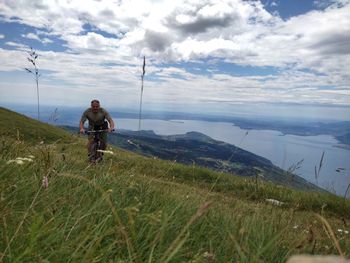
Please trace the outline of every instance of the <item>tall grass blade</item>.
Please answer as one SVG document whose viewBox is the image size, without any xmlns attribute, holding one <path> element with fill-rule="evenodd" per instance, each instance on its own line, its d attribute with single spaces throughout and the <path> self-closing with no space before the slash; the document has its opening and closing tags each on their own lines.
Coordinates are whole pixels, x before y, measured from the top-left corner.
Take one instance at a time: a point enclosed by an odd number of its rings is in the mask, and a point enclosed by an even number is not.
<svg viewBox="0 0 350 263">
<path fill-rule="evenodd" d="M 142 102 L 143 96 L 144 80 L 145 70 L 146 62 L 145 57 L 144 55 L 143 62 L 142 72 L 141 79 L 141 92 L 140 97 L 139 114 L 139 124 L 138 129 L 140 132 L 141 126 L 142 110 Z"/>
<path fill-rule="evenodd" d="M 344 254 L 334 233 L 334 232 L 331 227 L 327 220 L 322 216 L 318 214 L 315 214 L 320 220 L 324 225 L 328 231 L 328 233 L 331 237 L 334 245 L 336 249 L 337 249 L 339 254 L 343 257 L 344 257 Z"/>
<path fill-rule="evenodd" d="M 0 258 L 0 262 L 2 262 L 3 258 L 4 257 L 6 253 L 10 248 L 11 243 L 13 242 L 26 219 L 29 213 L 33 207 L 36 201 L 41 190 L 41 187 L 40 187 L 37 192 L 32 201 L 30 205 L 26 211 L 23 217 L 14 234 L 7 245 L 3 253 Z"/>
<path fill-rule="evenodd" d="M 175 254 L 184 243 L 187 238 L 188 233 L 184 236 L 190 226 L 198 219 L 204 215 L 204 214 L 208 209 L 212 203 L 211 202 L 207 202 L 198 208 L 197 212 L 193 215 L 182 229 L 178 235 L 166 251 L 160 261 L 161 262 L 168 262 Z"/>
<path fill-rule="evenodd" d="M 37 66 L 36 60 L 38 57 L 38 55 L 32 47 L 30 47 L 30 51 L 27 52 L 29 56 L 27 59 L 33 66 L 33 68 L 32 70 L 27 68 L 24 69 L 29 73 L 33 74 L 36 82 L 37 100 L 37 117 L 39 121 L 40 119 L 40 105 L 39 86 L 39 78 L 41 75 L 40 73 L 39 75 L 39 70 Z"/>
<path fill-rule="evenodd" d="M 88 179 L 81 176 L 74 176 L 67 174 L 61 174 L 60 176 L 69 178 L 82 181 L 89 184 L 90 185 L 101 194 L 102 198 L 106 201 L 110 208 L 116 222 L 116 233 L 120 232 L 124 238 L 127 245 L 128 250 L 129 254 L 129 257 L 132 258 L 136 259 L 137 257 L 135 251 L 135 249 L 132 243 L 126 230 L 127 229 L 124 225 L 118 213 L 116 208 L 113 203 L 108 192 L 104 191 L 100 186 Z"/>
<path fill-rule="evenodd" d="M 318 169 L 317 168 L 315 165 L 314 169 L 315 177 L 317 185 L 318 185 L 318 179 L 322 168 L 324 163 L 323 161 L 324 159 L 325 151 L 323 151 L 319 164 Z"/>
</svg>

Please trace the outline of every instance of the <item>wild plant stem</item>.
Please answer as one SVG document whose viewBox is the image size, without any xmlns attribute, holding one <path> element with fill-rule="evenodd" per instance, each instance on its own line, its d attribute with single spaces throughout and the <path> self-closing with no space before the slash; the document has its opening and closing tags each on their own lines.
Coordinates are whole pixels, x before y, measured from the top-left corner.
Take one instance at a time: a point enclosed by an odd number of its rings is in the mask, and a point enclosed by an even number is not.
<svg viewBox="0 0 350 263">
<path fill-rule="evenodd" d="M 141 85 L 140 103 L 139 110 L 139 120 L 138 131 L 140 131 L 141 127 L 141 121 L 142 115 L 141 117 L 142 111 L 142 106 L 143 90 L 143 74 L 141 77 L 142 84 Z"/>
<path fill-rule="evenodd" d="M 333 241 L 335 247 L 338 251 L 341 256 L 344 257 L 344 254 L 341 249 L 338 241 L 334 233 L 334 232 L 331 227 L 327 220 L 322 216 L 318 214 L 315 214 L 322 222 L 324 224 L 328 231 Z"/>
<path fill-rule="evenodd" d="M 349 183 L 346 190 L 344 195 L 344 199 L 346 199 L 348 191 L 350 187 L 350 183 Z"/>
<path fill-rule="evenodd" d="M 198 219 L 203 216 L 203 214 L 207 211 L 211 204 L 211 202 L 207 202 L 198 208 L 197 212 L 193 215 L 182 229 L 178 235 L 166 251 L 160 261 L 161 262 L 169 262 L 174 255 L 174 253 L 173 252 L 178 250 L 183 244 L 186 239 L 186 235 L 185 234 L 185 238 L 182 238 L 190 226 Z"/>
<path fill-rule="evenodd" d="M 124 238 L 127 245 L 128 250 L 130 258 L 134 259 L 139 262 L 135 249 L 130 239 L 126 230 L 127 229 L 124 225 L 118 213 L 116 208 L 112 202 L 110 194 L 98 185 L 93 182 L 94 181 L 88 180 L 88 179 L 81 176 L 73 176 L 69 174 L 63 174 L 59 175 L 67 178 L 76 179 L 87 183 L 92 186 L 95 190 L 97 190 L 106 201 L 110 208 L 116 222 L 116 231 L 121 233 Z"/>
<path fill-rule="evenodd" d="M 236 152 L 239 147 L 240 147 L 242 143 L 245 138 L 249 133 L 249 131 L 246 131 L 244 135 L 241 139 L 239 143 L 235 148 L 233 152 L 229 158 L 227 160 L 229 163 Z"/>
<path fill-rule="evenodd" d="M 141 123 L 142 103 L 143 91 L 144 81 L 144 77 L 145 73 L 146 59 L 144 55 L 143 59 L 143 63 L 141 79 L 141 96 L 140 101 L 139 118 L 139 125 L 138 129 L 140 132 L 141 127 Z"/>
<path fill-rule="evenodd" d="M 40 120 L 40 107 L 39 92 L 38 77 L 36 74 L 36 78 L 37 94 L 37 108 L 38 120 Z"/>
</svg>

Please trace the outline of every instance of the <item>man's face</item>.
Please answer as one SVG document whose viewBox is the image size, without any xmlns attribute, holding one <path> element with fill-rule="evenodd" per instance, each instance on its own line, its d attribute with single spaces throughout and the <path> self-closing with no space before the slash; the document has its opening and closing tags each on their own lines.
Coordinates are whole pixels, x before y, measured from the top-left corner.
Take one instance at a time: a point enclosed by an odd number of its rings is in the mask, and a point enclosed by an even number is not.
<svg viewBox="0 0 350 263">
<path fill-rule="evenodd" d="M 96 102 L 93 102 L 91 105 L 92 112 L 97 113 L 100 107 L 100 104 Z"/>
</svg>

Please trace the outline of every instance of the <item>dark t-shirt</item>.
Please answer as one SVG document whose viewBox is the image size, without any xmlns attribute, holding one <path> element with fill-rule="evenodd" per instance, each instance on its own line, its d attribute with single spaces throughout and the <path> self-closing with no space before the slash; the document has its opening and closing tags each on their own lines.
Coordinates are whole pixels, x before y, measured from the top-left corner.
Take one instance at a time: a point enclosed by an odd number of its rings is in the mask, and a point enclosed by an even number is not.
<svg viewBox="0 0 350 263">
<path fill-rule="evenodd" d="M 103 125 L 105 120 L 107 119 L 107 120 L 111 119 L 110 115 L 109 114 L 105 109 L 101 108 L 99 108 L 98 112 L 94 113 L 91 108 L 87 108 L 89 109 L 85 110 L 81 118 L 81 122 L 84 123 L 87 119 L 89 122 L 89 128 L 96 126 L 98 126 Z"/>
</svg>

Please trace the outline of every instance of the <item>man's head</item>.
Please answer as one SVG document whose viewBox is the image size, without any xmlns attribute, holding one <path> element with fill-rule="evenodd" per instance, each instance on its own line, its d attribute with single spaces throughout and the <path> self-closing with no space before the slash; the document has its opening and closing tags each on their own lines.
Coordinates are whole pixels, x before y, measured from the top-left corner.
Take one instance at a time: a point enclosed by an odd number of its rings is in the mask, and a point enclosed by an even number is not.
<svg viewBox="0 0 350 263">
<path fill-rule="evenodd" d="M 91 101 L 91 106 L 92 112 L 97 113 L 100 107 L 100 102 L 97 100 L 95 99 Z"/>
</svg>

